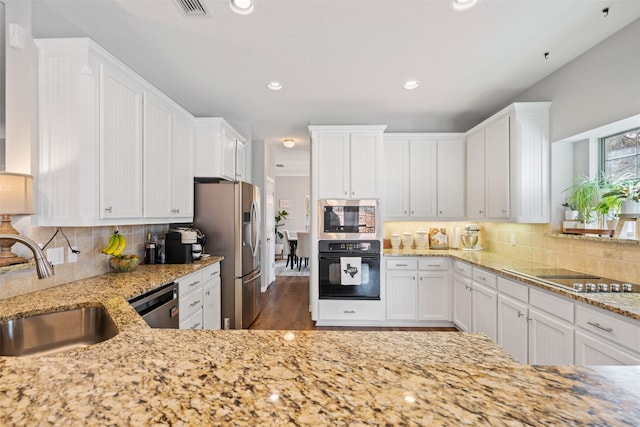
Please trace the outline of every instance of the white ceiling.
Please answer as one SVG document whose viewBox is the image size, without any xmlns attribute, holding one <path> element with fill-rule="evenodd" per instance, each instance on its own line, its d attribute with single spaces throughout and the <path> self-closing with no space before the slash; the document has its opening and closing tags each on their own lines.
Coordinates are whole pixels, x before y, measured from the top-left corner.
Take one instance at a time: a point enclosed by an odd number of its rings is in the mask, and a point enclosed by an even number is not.
<svg viewBox="0 0 640 427">
<path fill-rule="evenodd" d="M 202 0 L 210 15 L 204 18 L 185 18 L 173 0 L 32 0 L 34 37 L 90 37 L 197 116 L 219 116 L 251 129 L 253 139 L 277 145 L 285 138 L 295 138 L 299 143 L 287 156 L 294 159 L 297 153 L 308 158 L 308 124 L 386 124 L 388 132 L 465 131 L 512 101 L 520 93 L 640 16 L 640 0 L 483 0 L 473 9 L 458 13 L 449 8 L 448 0 L 257 0 L 253 15 L 239 17 L 228 8 L 228 0 Z M 411 92 L 401 88 L 406 79 L 419 79 L 423 86 Z M 266 84 L 275 79 L 285 86 L 279 93 L 267 90 Z M 611 9 L 606 19 L 601 12 L 605 6 Z"/>
</svg>

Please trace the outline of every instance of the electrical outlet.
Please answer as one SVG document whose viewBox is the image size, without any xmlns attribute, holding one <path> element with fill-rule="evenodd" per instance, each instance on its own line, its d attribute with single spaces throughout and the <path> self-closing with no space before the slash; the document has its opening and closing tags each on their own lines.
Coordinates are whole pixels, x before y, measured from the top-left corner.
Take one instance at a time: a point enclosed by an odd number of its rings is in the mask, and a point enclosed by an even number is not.
<svg viewBox="0 0 640 427">
<path fill-rule="evenodd" d="M 76 263 L 78 258 L 76 253 L 73 252 L 73 250 L 78 250 L 78 248 L 77 246 L 73 246 L 70 248 L 68 248 L 68 263 Z"/>
<path fill-rule="evenodd" d="M 47 249 L 47 258 L 49 262 L 53 265 L 65 264 L 64 263 L 64 248 L 60 247 L 58 248 L 53 248 Z"/>
<path fill-rule="evenodd" d="M 516 236 L 515 234 L 511 234 L 511 245 L 514 246 L 516 245 Z"/>
</svg>

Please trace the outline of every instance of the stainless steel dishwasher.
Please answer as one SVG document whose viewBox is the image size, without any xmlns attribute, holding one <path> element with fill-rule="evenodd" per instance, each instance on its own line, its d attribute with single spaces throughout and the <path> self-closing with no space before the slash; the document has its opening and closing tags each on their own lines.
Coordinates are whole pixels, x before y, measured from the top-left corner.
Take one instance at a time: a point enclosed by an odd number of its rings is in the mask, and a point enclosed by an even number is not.
<svg viewBox="0 0 640 427">
<path fill-rule="evenodd" d="M 178 284 L 172 282 L 155 289 L 152 291 L 129 300 L 129 302 L 133 307 L 152 328 L 161 328 L 178 329 L 179 325 Z"/>
</svg>

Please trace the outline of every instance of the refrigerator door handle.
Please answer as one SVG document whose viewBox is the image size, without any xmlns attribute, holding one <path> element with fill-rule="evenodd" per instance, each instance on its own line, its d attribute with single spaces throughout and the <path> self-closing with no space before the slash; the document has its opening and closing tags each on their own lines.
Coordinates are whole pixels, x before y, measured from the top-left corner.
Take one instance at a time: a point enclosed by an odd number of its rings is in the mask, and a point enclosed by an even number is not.
<svg viewBox="0 0 640 427">
<path fill-rule="evenodd" d="M 260 236 L 260 223 L 259 212 L 257 204 L 255 200 L 253 200 L 251 208 L 251 245 L 253 256 L 256 257 L 258 256 Z"/>
</svg>

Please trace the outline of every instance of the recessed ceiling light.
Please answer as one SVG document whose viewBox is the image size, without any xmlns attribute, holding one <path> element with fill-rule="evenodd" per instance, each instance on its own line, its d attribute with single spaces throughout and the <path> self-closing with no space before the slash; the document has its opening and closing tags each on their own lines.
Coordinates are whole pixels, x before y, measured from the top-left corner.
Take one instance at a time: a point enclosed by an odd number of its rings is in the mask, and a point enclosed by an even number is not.
<svg viewBox="0 0 640 427">
<path fill-rule="evenodd" d="M 466 10 L 471 8 L 476 5 L 479 1 L 480 0 L 450 0 L 450 6 L 453 10 L 460 11 Z"/>
<path fill-rule="evenodd" d="M 276 91 L 278 91 L 282 89 L 283 87 L 281 83 L 276 81 L 271 81 L 273 82 L 268 83 L 267 87 L 271 90 Z"/>
<path fill-rule="evenodd" d="M 412 90 L 417 88 L 421 85 L 420 81 L 416 80 L 409 80 L 404 83 L 403 87 L 408 90 Z"/>
<path fill-rule="evenodd" d="M 254 5 L 252 0 L 230 0 L 230 7 L 232 11 L 238 14 L 243 15 L 248 15 L 252 13 L 254 9 Z"/>
<path fill-rule="evenodd" d="M 286 138 L 288 139 L 284 139 L 283 144 L 286 148 L 293 148 L 295 145 L 295 140 L 290 138 Z"/>
</svg>

